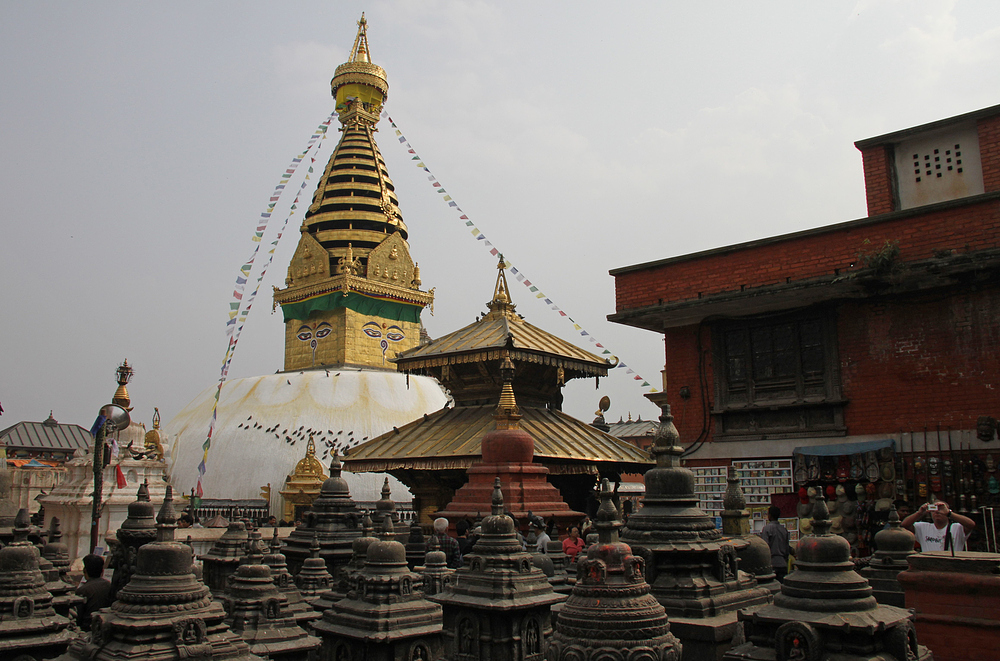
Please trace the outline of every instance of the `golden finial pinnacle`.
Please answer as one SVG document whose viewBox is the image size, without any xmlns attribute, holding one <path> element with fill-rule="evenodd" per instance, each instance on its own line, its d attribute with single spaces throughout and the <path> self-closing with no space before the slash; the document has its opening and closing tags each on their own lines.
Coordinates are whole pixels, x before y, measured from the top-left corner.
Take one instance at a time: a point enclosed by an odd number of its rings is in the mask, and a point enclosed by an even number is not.
<svg viewBox="0 0 1000 661">
<path fill-rule="evenodd" d="M 500 368 L 500 372 L 503 384 L 498 404 L 494 414 L 497 429 L 518 429 L 521 416 L 512 387 L 512 383 L 515 367 L 508 354 L 505 352 Z"/>
<path fill-rule="evenodd" d="M 492 311 L 498 311 L 502 313 L 507 313 L 507 316 L 514 318 L 514 310 L 515 306 L 512 302 L 507 281 L 505 275 L 506 263 L 502 254 L 499 255 L 498 274 L 493 296 L 492 300 L 486 306 Z"/>
<path fill-rule="evenodd" d="M 358 27 L 358 31 L 348 62 L 362 62 L 371 63 L 369 48 L 366 34 L 367 22 L 363 11 L 361 18 L 357 23 Z"/>
</svg>

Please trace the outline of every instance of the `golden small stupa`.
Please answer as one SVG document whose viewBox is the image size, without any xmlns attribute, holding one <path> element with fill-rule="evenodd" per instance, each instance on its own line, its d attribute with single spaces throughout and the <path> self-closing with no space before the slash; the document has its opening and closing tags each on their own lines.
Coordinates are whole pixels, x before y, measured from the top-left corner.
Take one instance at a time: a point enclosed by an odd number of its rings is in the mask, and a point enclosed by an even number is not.
<svg viewBox="0 0 1000 661">
<path fill-rule="evenodd" d="M 286 521 L 293 521 L 302 517 L 303 513 L 312 507 L 313 502 L 320 494 L 322 485 L 327 477 L 324 471 L 322 463 L 316 458 L 315 446 L 312 436 L 308 441 L 305 456 L 297 463 L 293 472 L 286 477 L 284 489 L 279 492 L 283 501 L 282 516 Z"/>
</svg>

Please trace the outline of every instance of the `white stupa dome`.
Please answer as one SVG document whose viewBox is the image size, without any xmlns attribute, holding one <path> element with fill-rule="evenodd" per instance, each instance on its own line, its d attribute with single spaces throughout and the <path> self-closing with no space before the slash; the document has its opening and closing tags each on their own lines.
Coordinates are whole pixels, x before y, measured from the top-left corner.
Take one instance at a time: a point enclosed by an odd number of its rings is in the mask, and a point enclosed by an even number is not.
<svg viewBox="0 0 1000 661">
<path fill-rule="evenodd" d="M 271 513 L 281 513 L 281 491 L 287 476 L 305 454 L 309 436 L 312 432 L 318 458 L 328 468 L 335 447 L 342 453 L 346 449 L 442 408 L 449 399 L 435 378 L 398 373 L 354 368 L 306 371 L 236 379 L 224 383 L 218 404 L 217 421 L 202 483 L 205 498 L 246 499 L 259 498 L 261 487 L 271 484 Z M 170 481 L 184 495 L 197 485 L 199 465 L 210 424 L 216 386 L 205 389 L 164 427 L 169 446 Z M 355 474 L 344 472 L 355 501 L 378 501 L 384 478 L 383 474 Z M 390 476 L 393 500 L 407 500 L 407 488 Z"/>
</svg>

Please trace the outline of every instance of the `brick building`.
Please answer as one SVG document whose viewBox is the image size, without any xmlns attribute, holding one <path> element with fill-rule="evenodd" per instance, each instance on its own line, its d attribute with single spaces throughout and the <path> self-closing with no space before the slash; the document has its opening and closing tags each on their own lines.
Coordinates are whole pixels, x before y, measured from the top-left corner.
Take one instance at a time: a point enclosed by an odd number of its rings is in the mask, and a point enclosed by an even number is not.
<svg viewBox="0 0 1000 661">
<path fill-rule="evenodd" d="M 1000 105 L 855 143 L 862 155 L 869 216 L 856 220 L 616 269 L 616 311 L 609 320 L 665 334 L 664 387 L 683 441 L 696 443 L 689 455 L 691 466 L 722 465 L 734 460 L 791 459 L 796 448 L 890 440 L 897 452 L 916 450 L 961 462 L 963 456 L 952 452 L 965 445 L 968 460 L 983 459 L 993 443 L 977 439 L 977 417 L 999 413 L 1000 366 Z M 896 467 L 912 482 L 921 480 L 897 455 Z M 984 485 L 980 503 L 991 500 Z"/>
</svg>

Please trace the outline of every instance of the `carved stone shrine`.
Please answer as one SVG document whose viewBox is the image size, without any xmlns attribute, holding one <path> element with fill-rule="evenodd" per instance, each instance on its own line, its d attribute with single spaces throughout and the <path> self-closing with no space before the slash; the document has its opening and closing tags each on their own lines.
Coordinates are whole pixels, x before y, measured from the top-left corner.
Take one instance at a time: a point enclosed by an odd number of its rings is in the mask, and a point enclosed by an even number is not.
<svg viewBox="0 0 1000 661">
<path fill-rule="evenodd" d="M 231 586 L 222 600 L 226 611 L 226 624 L 248 644 L 253 653 L 275 661 L 308 661 L 311 653 L 319 647 L 320 640 L 306 632 L 288 610 L 288 601 L 274 583 L 269 566 L 260 564 L 244 564 L 239 567 L 233 576 Z"/>
<path fill-rule="evenodd" d="M 114 570 L 111 581 L 114 595 L 129 582 L 136 567 L 138 556 L 138 549 L 145 544 L 156 540 L 155 509 L 148 492 L 148 485 L 144 482 L 139 486 L 135 500 L 127 506 L 127 517 L 115 535 L 116 542 L 113 546 L 109 566 Z"/>
<path fill-rule="evenodd" d="M 727 473 L 727 487 L 723 497 L 723 510 L 721 514 L 723 534 L 730 537 L 738 537 L 748 541 L 747 545 L 737 552 L 740 569 L 755 577 L 759 586 L 768 589 L 773 596 L 781 589 L 772 565 L 770 548 L 767 542 L 757 534 L 751 533 L 750 513 L 746 506 L 746 501 L 735 467 L 729 466 Z"/>
<path fill-rule="evenodd" d="M 277 529 L 275 528 L 267 553 L 262 556 L 261 564 L 269 567 L 273 583 L 286 599 L 287 603 L 283 610 L 296 621 L 299 626 L 307 627 L 315 620 L 321 617 L 322 613 L 313 608 L 299 590 L 295 581 L 287 568 L 286 559 L 281 550 L 281 543 L 277 535 Z"/>
<path fill-rule="evenodd" d="M 868 565 L 858 572 L 867 579 L 873 591 L 873 595 L 878 603 L 902 608 L 906 607 L 904 590 L 897 578 L 900 572 L 907 570 L 909 566 L 908 558 L 914 554 L 915 536 L 910 532 L 902 528 L 896 508 L 892 504 L 887 527 L 874 535 L 876 550 Z"/>
<path fill-rule="evenodd" d="M 135 571 L 128 584 L 119 591 L 117 601 L 109 608 L 94 614 L 91 640 L 77 639 L 59 661 L 150 659 L 161 661 L 210 658 L 214 661 L 255 661 L 260 659 L 239 636 L 232 633 L 223 621 L 226 615 L 222 605 L 213 600 L 209 588 L 197 580 L 191 570 L 193 556 L 189 546 L 174 541 L 176 514 L 173 505 L 171 489 L 168 485 L 165 499 L 157 517 L 157 539 L 140 547 Z"/>
<path fill-rule="evenodd" d="M 652 451 L 657 465 L 645 474 L 645 494 L 640 509 L 631 515 L 621 534 L 622 541 L 645 560 L 646 581 L 651 585 L 651 592 L 664 607 L 670 619 L 672 632 L 683 642 L 684 660 L 715 659 L 730 646 L 737 629 L 737 610 L 765 604 L 771 600 L 771 591 L 757 586 L 755 578 L 739 568 L 738 554 L 749 544 L 744 538 L 724 536 L 716 527 L 713 519 L 700 509 L 692 471 L 681 466 L 682 450 L 669 406 L 664 403 Z"/>
<path fill-rule="evenodd" d="M 342 476 L 342 465 L 339 456 L 335 454 L 330 464 L 330 476 L 323 483 L 319 497 L 313 503 L 312 508 L 306 515 L 304 524 L 294 529 L 287 539 L 284 551 L 290 571 L 295 575 L 309 554 L 314 534 L 318 539 L 320 546 L 320 556 L 324 559 L 331 574 L 336 577 L 340 568 L 348 563 L 352 554 L 351 544 L 359 534 L 358 524 L 362 515 L 351 497 L 347 481 Z"/>
<path fill-rule="evenodd" d="M 520 659 L 526 661 L 541 659 L 552 635 L 550 608 L 563 601 L 565 596 L 555 593 L 542 571 L 535 567 L 529 553 L 523 550 L 515 534 L 513 520 L 504 514 L 504 500 L 499 476 L 495 479 L 492 497 L 492 514 L 482 521 L 482 535 L 463 566 L 456 571 L 451 590 L 436 594 L 430 598 L 443 606 L 445 650 L 445 659 Z"/>
<path fill-rule="evenodd" d="M 867 581 L 854 570 L 849 542 L 844 537 L 830 533 L 831 522 L 824 495 L 819 495 L 813 507 L 813 533 L 801 539 L 798 545 L 795 569 L 786 577 L 772 604 L 739 612 L 746 642 L 732 648 L 724 656 L 725 661 L 782 661 L 795 659 L 851 661 L 916 660 L 926 661 L 932 658 L 926 647 L 918 646 L 912 615 L 904 609 L 877 604 Z"/>
<path fill-rule="evenodd" d="M 421 575 L 423 580 L 423 591 L 426 596 L 431 596 L 449 590 L 454 581 L 454 575 L 456 570 L 448 567 L 446 554 L 442 551 L 436 540 L 432 540 L 425 556 L 423 566 L 416 569 Z"/>
<path fill-rule="evenodd" d="M 40 661 L 64 653 L 73 636 L 69 629 L 70 622 L 67 618 L 56 613 L 52 605 L 52 596 L 45 588 L 45 580 L 38 566 L 39 553 L 36 547 L 27 540 L 30 529 L 30 520 L 27 509 L 20 509 L 14 519 L 14 542 L 0 550 L 0 655 L 10 658 Z"/>
<path fill-rule="evenodd" d="M 224 534 L 218 539 L 209 552 L 201 557 L 203 577 L 204 582 L 215 594 L 220 595 L 227 589 L 227 580 L 236 570 L 241 563 L 249 537 L 244 523 L 239 521 L 232 521 Z"/>
<path fill-rule="evenodd" d="M 441 658 L 442 607 L 427 600 L 421 591 L 421 576 L 408 570 L 404 544 L 387 538 L 393 537 L 391 517 L 387 515 L 386 538 L 368 545 L 364 568 L 353 576 L 347 597 L 333 605 L 314 626 L 315 633 L 323 639 L 320 661 L 339 661 L 343 659 L 373 659 L 400 661 L 429 661 Z"/>
<path fill-rule="evenodd" d="M 319 556 L 319 546 L 318 539 L 314 536 L 313 543 L 310 548 L 310 557 L 305 560 L 298 574 L 294 578 L 295 584 L 301 596 L 308 604 L 321 613 L 321 609 L 316 609 L 315 605 L 319 597 L 330 589 L 333 582 L 332 577 L 326 567 L 326 563 Z"/>
<path fill-rule="evenodd" d="M 348 564 L 344 565 L 334 577 L 329 590 L 321 594 L 312 602 L 315 609 L 322 612 L 330 608 L 333 604 L 347 596 L 353 576 L 364 568 L 366 559 L 367 549 L 373 543 L 379 541 L 375 536 L 371 518 L 367 515 L 362 519 L 360 536 L 353 539 L 352 546 L 352 557 Z"/>
<path fill-rule="evenodd" d="M 618 659 L 647 659 L 661 661 L 680 661 L 681 645 L 671 633 L 665 609 L 651 594 L 643 575 L 643 559 L 632 554 L 630 547 L 619 540 L 620 520 L 608 479 L 603 479 L 600 493 L 601 504 L 595 517 L 595 526 L 598 531 L 598 542 L 587 549 L 587 557 L 578 559 L 578 579 L 568 599 L 559 611 L 554 633 L 545 655 L 546 661 L 588 661 L 608 658 L 606 650 L 614 650 Z"/>
</svg>

